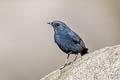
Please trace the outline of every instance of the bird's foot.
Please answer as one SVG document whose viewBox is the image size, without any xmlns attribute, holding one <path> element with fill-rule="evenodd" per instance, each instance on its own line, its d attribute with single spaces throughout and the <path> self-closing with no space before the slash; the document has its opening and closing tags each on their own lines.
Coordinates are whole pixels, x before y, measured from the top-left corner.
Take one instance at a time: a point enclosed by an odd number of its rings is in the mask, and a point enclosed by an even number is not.
<svg viewBox="0 0 120 80">
<path fill-rule="evenodd" d="M 64 64 L 64 66 L 59 69 L 61 70 L 67 66 L 68 65 L 72 64 L 72 62 L 71 62 Z"/>
<path fill-rule="evenodd" d="M 66 65 L 68 65 L 72 64 L 72 62 L 70 62 Z"/>
<path fill-rule="evenodd" d="M 63 67 L 60 68 L 60 70 L 61 70 L 67 66 L 69 64 L 65 63 Z"/>
</svg>

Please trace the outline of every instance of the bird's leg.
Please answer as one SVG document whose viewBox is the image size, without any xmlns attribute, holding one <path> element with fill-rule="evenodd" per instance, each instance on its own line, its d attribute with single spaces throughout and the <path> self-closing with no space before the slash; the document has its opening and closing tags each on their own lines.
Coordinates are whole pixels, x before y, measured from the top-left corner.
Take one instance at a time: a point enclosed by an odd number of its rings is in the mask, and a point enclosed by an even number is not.
<svg viewBox="0 0 120 80">
<path fill-rule="evenodd" d="M 77 60 L 78 56 L 78 53 L 73 61 L 74 62 Z"/>
<path fill-rule="evenodd" d="M 70 54 L 68 54 L 68 55 L 65 62 L 64 66 L 61 68 L 59 69 L 62 69 L 68 65 L 68 62 Z"/>
<path fill-rule="evenodd" d="M 68 64 L 68 62 L 70 54 L 68 54 L 65 64 Z"/>
<path fill-rule="evenodd" d="M 76 54 L 76 56 L 72 63 L 74 63 L 77 59 L 79 54 Z"/>
</svg>

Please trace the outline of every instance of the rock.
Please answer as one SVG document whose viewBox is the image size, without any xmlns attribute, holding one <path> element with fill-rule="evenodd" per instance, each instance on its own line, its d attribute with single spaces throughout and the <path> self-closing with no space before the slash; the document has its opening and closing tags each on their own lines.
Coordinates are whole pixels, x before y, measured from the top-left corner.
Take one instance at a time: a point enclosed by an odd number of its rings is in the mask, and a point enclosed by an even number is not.
<svg viewBox="0 0 120 80">
<path fill-rule="evenodd" d="M 98 50 L 95 51 L 85 55 L 85 56 L 82 57 L 82 59 L 77 59 L 77 61 L 70 65 L 66 67 L 62 70 L 59 70 L 59 69 L 49 74 L 43 78 L 39 80 L 120 80 L 120 45 L 116 45 L 118 46 L 108 47 L 106 47 L 102 49 Z"/>
</svg>

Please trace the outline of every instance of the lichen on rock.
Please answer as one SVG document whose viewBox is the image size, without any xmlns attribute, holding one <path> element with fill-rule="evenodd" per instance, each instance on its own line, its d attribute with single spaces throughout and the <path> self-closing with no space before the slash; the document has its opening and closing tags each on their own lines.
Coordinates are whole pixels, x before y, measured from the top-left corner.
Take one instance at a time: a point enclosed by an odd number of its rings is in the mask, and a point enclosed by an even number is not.
<svg viewBox="0 0 120 80">
<path fill-rule="evenodd" d="M 120 45 L 115 45 L 117 46 L 108 47 L 102 48 L 104 49 L 97 50 L 88 54 L 86 54 L 86 55 L 81 58 L 83 59 L 77 59 L 77 61 L 61 70 L 59 70 L 59 69 L 49 74 L 43 78 L 39 80 L 120 80 Z"/>
</svg>

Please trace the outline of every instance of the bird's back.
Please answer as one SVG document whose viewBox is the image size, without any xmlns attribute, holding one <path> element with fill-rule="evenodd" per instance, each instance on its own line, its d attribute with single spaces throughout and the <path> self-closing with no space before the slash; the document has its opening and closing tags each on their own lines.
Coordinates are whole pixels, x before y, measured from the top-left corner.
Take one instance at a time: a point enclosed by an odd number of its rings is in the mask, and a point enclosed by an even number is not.
<svg viewBox="0 0 120 80">
<path fill-rule="evenodd" d="M 62 52 L 63 51 L 66 53 L 72 52 L 74 54 L 81 53 L 81 55 L 85 55 L 83 54 L 87 53 L 87 49 L 84 44 L 84 43 L 81 39 L 75 32 L 70 31 L 68 32 L 62 32 L 58 34 L 54 34 L 55 41 L 59 47 L 61 50 L 62 48 Z"/>
</svg>

